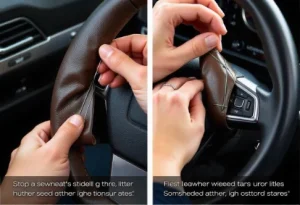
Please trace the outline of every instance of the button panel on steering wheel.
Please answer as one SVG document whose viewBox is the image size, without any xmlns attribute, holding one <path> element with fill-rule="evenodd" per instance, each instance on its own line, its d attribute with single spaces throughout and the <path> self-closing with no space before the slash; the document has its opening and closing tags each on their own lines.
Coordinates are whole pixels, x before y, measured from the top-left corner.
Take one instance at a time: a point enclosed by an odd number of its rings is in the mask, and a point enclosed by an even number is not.
<svg viewBox="0 0 300 205">
<path fill-rule="evenodd" d="M 232 121 L 253 123 L 257 122 L 258 118 L 258 102 L 256 94 L 256 88 L 257 86 L 252 82 L 243 77 L 244 78 L 238 78 L 235 86 L 231 95 L 228 107 L 227 116 L 227 120 Z"/>
</svg>

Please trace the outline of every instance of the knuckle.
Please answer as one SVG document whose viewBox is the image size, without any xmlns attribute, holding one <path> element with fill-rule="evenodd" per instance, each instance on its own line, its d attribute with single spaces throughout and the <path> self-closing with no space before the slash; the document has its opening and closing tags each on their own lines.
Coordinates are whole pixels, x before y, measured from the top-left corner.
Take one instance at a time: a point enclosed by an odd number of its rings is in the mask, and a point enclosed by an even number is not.
<svg viewBox="0 0 300 205">
<path fill-rule="evenodd" d="M 153 95 L 153 102 L 154 104 L 158 104 L 160 101 L 159 93 L 157 93 Z"/>
<path fill-rule="evenodd" d="M 184 102 L 185 98 L 183 94 L 179 92 L 175 92 L 177 91 L 173 92 L 172 92 L 169 97 L 169 102 L 172 104 L 180 104 Z"/>
<path fill-rule="evenodd" d="M 166 12 L 170 11 L 170 7 L 171 7 L 169 3 L 163 2 L 158 1 L 160 2 L 156 3 L 156 8 L 154 10 L 154 16 L 158 16 L 162 15 Z"/>
<path fill-rule="evenodd" d="M 215 14 L 215 15 L 217 19 L 217 21 L 218 21 L 223 24 L 224 22 L 222 18 L 217 14 Z"/>
<path fill-rule="evenodd" d="M 207 7 L 210 8 L 210 7 L 215 0 L 208 0 Z"/>
<path fill-rule="evenodd" d="M 157 92 L 157 93 L 153 95 L 153 102 L 156 104 L 160 102 L 161 102 L 165 95 L 163 93 Z"/>
<path fill-rule="evenodd" d="M 13 158 L 16 153 L 18 148 L 14 149 L 11 153 L 11 158 Z"/>
<path fill-rule="evenodd" d="M 39 124 L 35 126 L 32 131 L 40 131 L 42 127 L 42 124 Z"/>
<path fill-rule="evenodd" d="M 23 144 L 26 144 L 27 140 L 28 142 L 29 135 L 30 134 L 26 135 L 26 136 L 22 138 L 21 142 L 21 146 Z"/>
</svg>

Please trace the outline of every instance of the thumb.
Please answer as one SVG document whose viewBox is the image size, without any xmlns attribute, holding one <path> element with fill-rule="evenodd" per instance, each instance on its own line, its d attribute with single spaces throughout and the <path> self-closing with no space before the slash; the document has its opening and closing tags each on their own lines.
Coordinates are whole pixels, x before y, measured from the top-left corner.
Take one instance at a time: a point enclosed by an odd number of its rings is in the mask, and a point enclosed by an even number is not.
<svg viewBox="0 0 300 205">
<path fill-rule="evenodd" d="M 192 39 L 188 41 L 174 50 L 172 55 L 176 56 L 177 58 L 173 58 L 178 61 L 178 65 L 183 65 L 192 60 L 205 54 L 218 46 L 220 41 L 220 37 L 214 33 L 209 32 L 211 33 L 206 33 L 198 35 Z M 178 57 L 179 55 L 180 57 L 179 59 Z"/>
<path fill-rule="evenodd" d="M 147 77 L 146 74 L 147 74 L 147 70 L 141 65 L 137 63 L 133 60 L 127 55 L 121 51 L 109 45 L 104 44 L 100 47 L 99 52 L 101 58 L 104 62 L 111 70 L 125 78 L 133 89 L 142 89 Z"/>
<path fill-rule="evenodd" d="M 68 119 L 58 130 L 53 137 L 46 145 L 47 146 L 52 146 L 56 148 L 58 150 L 60 150 L 66 154 L 68 154 L 70 149 L 73 144 L 79 137 L 82 131 L 84 126 L 84 122 L 83 118 L 79 115 L 74 115 Z"/>
</svg>

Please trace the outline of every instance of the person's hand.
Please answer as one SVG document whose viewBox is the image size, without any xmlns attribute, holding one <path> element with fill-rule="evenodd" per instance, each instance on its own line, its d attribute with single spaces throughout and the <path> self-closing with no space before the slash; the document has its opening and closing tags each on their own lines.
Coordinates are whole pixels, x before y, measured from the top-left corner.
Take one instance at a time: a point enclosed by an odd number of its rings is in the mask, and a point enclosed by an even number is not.
<svg viewBox="0 0 300 205">
<path fill-rule="evenodd" d="M 13 151 L 11 155 L 11 159 L 6 176 L 64 176 L 68 177 L 70 172 L 68 154 L 70 148 L 80 135 L 84 126 L 83 118 L 78 115 L 74 115 L 65 122 L 59 129 L 52 139 L 50 139 L 50 121 L 45 122 L 38 125 L 22 139 L 20 146 Z"/>
<path fill-rule="evenodd" d="M 12 152 L 8 170 L 5 177 L 1 188 L 3 188 L 3 200 L 10 203 L 20 203 L 18 202 L 31 204 L 36 203 L 42 204 L 47 203 L 56 203 L 59 198 L 57 197 L 48 198 L 38 197 L 27 197 L 23 200 L 22 197 L 9 197 L 14 189 L 11 181 L 17 177 L 34 177 L 33 180 L 37 180 L 38 177 L 43 177 L 39 179 L 45 179 L 45 177 L 52 177 L 51 180 L 68 181 L 70 171 L 68 154 L 72 144 L 79 138 L 84 126 L 84 121 L 82 117 L 78 115 L 74 115 L 67 120 L 58 130 L 50 140 L 50 121 L 45 122 L 38 125 L 22 139 L 19 147 Z M 43 186 L 39 189 L 42 190 Z"/>
<path fill-rule="evenodd" d="M 223 22 L 222 17 L 225 17 L 223 12 L 214 0 L 159 0 L 153 8 L 153 77 L 153 82 L 157 82 L 177 70 L 185 64 L 193 59 L 201 56 L 213 49 L 216 48 L 220 51 L 222 50 L 221 36 L 226 34 L 227 30 Z M 175 28 L 181 24 L 186 24 L 192 26 L 201 33 L 195 37 L 178 47 L 174 47 L 174 42 Z"/>
<path fill-rule="evenodd" d="M 100 58 L 101 58 L 103 62 L 99 64 L 98 71 L 100 74 L 99 83 L 104 86 L 108 85 L 112 88 L 121 87 L 124 83 L 128 82 L 141 108 L 147 113 L 147 36 L 135 34 L 135 35 L 126 36 L 116 39 L 109 45 L 102 45 L 99 49 Z"/>
<path fill-rule="evenodd" d="M 168 82 L 157 85 L 153 91 L 153 162 L 153 176 L 177 176 L 179 177 L 183 168 L 192 158 L 198 149 L 204 133 L 205 113 L 205 109 L 202 102 L 200 93 L 203 89 L 203 82 L 199 80 L 186 78 L 171 78 Z"/>
</svg>

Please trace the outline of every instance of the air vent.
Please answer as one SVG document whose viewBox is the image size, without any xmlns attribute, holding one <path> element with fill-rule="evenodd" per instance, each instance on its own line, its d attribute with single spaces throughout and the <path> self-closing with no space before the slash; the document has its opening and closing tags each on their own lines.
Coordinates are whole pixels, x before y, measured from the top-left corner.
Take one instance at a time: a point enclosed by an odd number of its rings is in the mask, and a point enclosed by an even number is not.
<svg viewBox="0 0 300 205">
<path fill-rule="evenodd" d="M 14 20 L 0 24 L 0 59 L 11 55 L 19 51 L 29 47 L 42 41 L 46 39 L 44 35 L 42 33 L 32 22 L 25 18 L 19 18 Z"/>
</svg>

